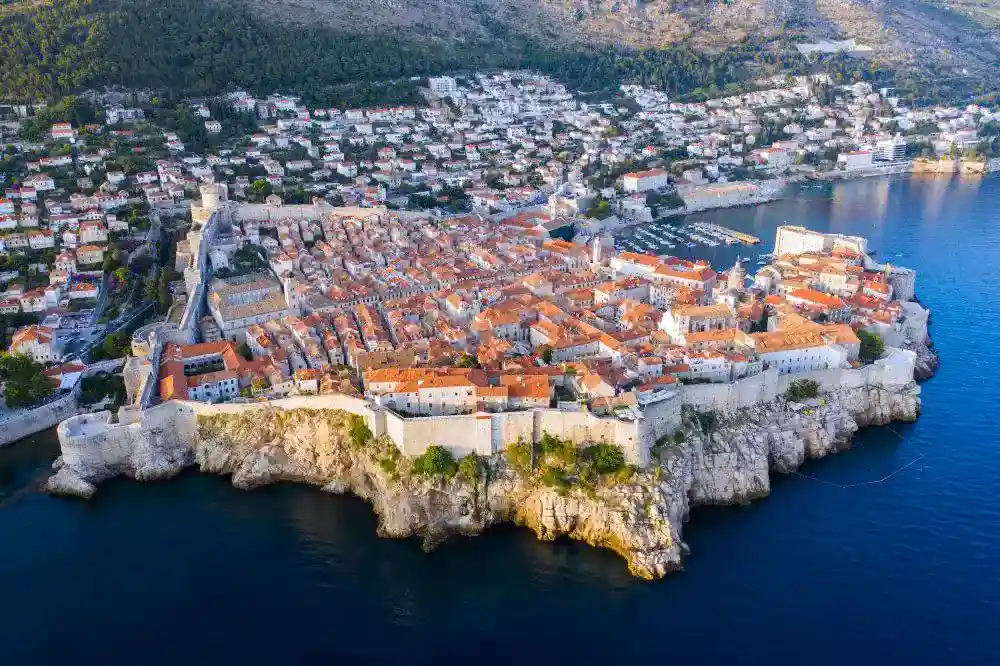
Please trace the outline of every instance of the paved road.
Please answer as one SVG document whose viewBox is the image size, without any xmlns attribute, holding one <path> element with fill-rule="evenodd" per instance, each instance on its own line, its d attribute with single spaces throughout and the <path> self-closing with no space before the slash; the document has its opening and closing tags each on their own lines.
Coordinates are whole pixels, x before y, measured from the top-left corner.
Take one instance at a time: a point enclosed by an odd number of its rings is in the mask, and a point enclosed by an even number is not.
<svg viewBox="0 0 1000 666">
<path fill-rule="evenodd" d="M 96 326 L 99 319 L 104 308 L 107 298 L 107 294 L 109 287 L 109 275 L 105 273 L 102 279 L 102 285 L 97 303 L 91 316 L 90 326 Z"/>
</svg>

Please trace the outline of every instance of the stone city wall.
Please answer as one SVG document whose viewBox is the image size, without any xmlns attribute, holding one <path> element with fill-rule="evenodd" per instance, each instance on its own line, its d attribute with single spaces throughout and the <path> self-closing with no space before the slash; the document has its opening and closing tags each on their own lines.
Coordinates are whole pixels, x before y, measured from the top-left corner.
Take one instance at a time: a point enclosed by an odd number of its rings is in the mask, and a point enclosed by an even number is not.
<svg viewBox="0 0 1000 666">
<path fill-rule="evenodd" d="M 467 415 L 409 418 L 403 418 L 392 412 L 387 412 L 385 416 L 388 433 L 402 453 L 408 456 L 420 455 L 426 451 L 429 446 L 438 445 L 449 449 L 455 457 L 461 457 L 473 452 L 482 455 L 491 455 L 494 451 L 492 432 L 492 420 L 490 415 Z"/>
<path fill-rule="evenodd" d="M 796 380 L 810 379 L 819 383 L 823 391 L 857 388 L 868 385 L 900 388 L 912 382 L 915 353 L 890 348 L 885 358 L 859 369 L 835 369 L 782 375 L 772 368 L 755 376 L 727 384 L 703 384 L 684 386 L 674 397 L 646 406 L 640 419 L 631 421 L 612 417 L 599 417 L 589 412 L 540 409 L 504 413 L 414 418 L 405 418 L 361 399 L 344 395 L 300 396 L 260 402 L 219 404 L 174 400 L 140 412 L 120 412 L 120 424 L 111 424 L 109 412 L 70 418 L 58 427 L 64 458 L 70 465 L 103 464 L 126 457 L 135 446 L 148 446 L 159 437 L 192 441 L 197 435 L 197 416 L 201 414 L 237 413 L 265 409 L 337 409 L 362 416 L 375 436 L 388 435 L 406 456 L 421 455 L 431 445 L 445 446 L 458 457 L 474 452 L 483 455 L 497 454 L 519 439 L 536 442 L 546 433 L 566 438 L 581 446 L 603 441 L 620 445 L 630 463 L 642 466 L 648 463 L 648 450 L 657 439 L 672 434 L 681 422 L 681 409 L 684 404 L 703 411 L 731 412 L 776 399 Z M 30 418 L 33 433 L 73 414 L 76 397 L 44 406 L 48 413 Z M 0 424 L 9 442 L 31 433 L 24 430 L 29 419 L 22 418 L 17 424 Z"/>
<path fill-rule="evenodd" d="M 341 394 L 329 394 L 314 396 L 296 396 L 272 400 L 263 400 L 258 402 L 213 404 L 204 402 L 181 400 L 169 401 L 194 413 L 207 415 L 229 413 L 239 413 L 263 409 L 273 409 L 292 410 L 296 409 L 341 410 L 364 417 L 373 434 L 379 436 L 386 433 L 386 419 L 383 409 L 372 409 L 372 405 L 363 399 Z"/>
<path fill-rule="evenodd" d="M 88 365 L 83 374 L 84 377 L 89 377 L 99 373 L 113 374 L 120 371 L 127 361 L 127 357 L 120 357 L 122 358 L 110 359 L 101 361 Z"/>
<path fill-rule="evenodd" d="M 913 352 L 888 347 L 885 357 L 870 365 L 855 369 L 829 369 L 787 374 L 780 374 L 777 369 L 771 368 L 757 375 L 730 383 L 686 385 L 683 392 L 683 404 L 701 411 L 717 411 L 729 413 L 760 403 L 769 402 L 784 394 L 793 382 L 806 379 L 818 382 L 821 391 L 858 388 L 867 385 L 894 387 L 904 386 L 913 381 L 913 373 L 916 357 Z"/>
<path fill-rule="evenodd" d="M 644 466 L 648 461 L 648 448 L 660 437 L 670 434 L 680 425 L 681 401 L 675 398 L 651 405 L 643 411 L 643 418 L 637 421 L 624 420 L 614 417 L 602 417 L 586 411 L 565 411 L 554 409 L 539 409 L 511 412 L 415 418 L 403 418 L 391 411 L 385 411 L 386 432 L 404 454 L 412 456 L 423 454 L 430 445 L 439 445 L 448 448 L 458 457 L 474 452 L 481 455 L 490 455 L 504 451 L 508 445 L 517 441 L 538 442 L 545 433 L 569 440 L 581 447 L 600 442 L 614 443 L 621 447 L 629 463 Z"/>
<path fill-rule="evenodd" d="M 66 395 L 35 408 L 11 413 L 0 420 L 0 446 L 4 446 L 57 425 L 62 421 L 74 415 L 76 411 L 79 387 Z"/>
<path fill-rule="evenodd" d="M 124 425 L 111 425 L 111 412 L 104 411 L 91 414 L 80 415 L 64 421 L 59 425 L 57 430 L 59 437 L 63 462 L 71 468 L 86 471 L 119 465 L 128 458 L 132 450 L 132 442 L 141 435 L 142 427 L 140 423 Z"/>
<path fill-rule="evenodd" d="M 191 442 L 197 434 L 197 415 L 245 412 L 266 409 L 336 409 L 363 416 L 375 436 L 387 435 L 407 456 L 421 455 L 432 445 L 445 446 L 458 458 L 473 452 L 482 455 L 497 454 L 519 439 L 536 443 L 546 433 L 568 439 L 581 447 L 601 441 L 615 443 L 621 447 L 630 463 L 644 466 L 648 459 L 648 449 L 658 437 L 672 433 L 680 424 L 680 398 L 674 398 L 649 406 L 638 421 L 596 416 L 592 413 L 542 409 L 498 413 L 414 418 L 403 418 L 394 412 L 376 407 L 363 399 L 338 395 L 302 396 L 248 403 L 213 404 L 193 401 L 175 400 L 141 411 L 124 409 L 119 411 L 119 423 L 113 425 L 109 412 L 78 417 L 63 422 L 59 432 L 65 460 L 72 465 L 107 465 L 117 459 L 123 460 L 133 453 L 132 447 L 146 445 L 157 437 L 178 437 Z"/>
</svg>

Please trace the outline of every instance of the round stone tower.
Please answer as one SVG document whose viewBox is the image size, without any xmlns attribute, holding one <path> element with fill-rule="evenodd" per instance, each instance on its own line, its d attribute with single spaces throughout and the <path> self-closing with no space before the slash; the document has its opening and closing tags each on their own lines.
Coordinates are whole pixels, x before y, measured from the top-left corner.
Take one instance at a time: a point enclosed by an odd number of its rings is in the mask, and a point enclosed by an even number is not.
<svg viewBox="0 0 1000 666">
<path fill-rule="evenodd" d="M 215 210 L 219 208 L 220 203 L 227 200 L 227 188 L 225 184 L 217 183 L 211 183 L 200 186 L 200 190 L 202 198 L 202 207 L 211 210 Z"/>
</svg>

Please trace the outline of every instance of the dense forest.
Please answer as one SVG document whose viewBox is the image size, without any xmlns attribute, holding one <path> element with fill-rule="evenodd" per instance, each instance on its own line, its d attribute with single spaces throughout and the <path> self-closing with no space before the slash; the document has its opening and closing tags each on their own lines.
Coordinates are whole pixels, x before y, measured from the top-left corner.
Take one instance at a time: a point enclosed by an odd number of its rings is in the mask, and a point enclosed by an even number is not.
<svg viewBox="0 0 1000 666">
<path fill-rule="evenodd" d="M 407 37 L 356 35 L 320 26 L 290 27 L 265 21 L 239 6 L 196 0 L 55 0 L 51 3 L 15 2 L 0 10 L 0 99 L 23 101 L 58 98 L 84 88 L 115 84 L 163 91 L 170 97 L 208 95 L 239 87 L 260 94 L 283 90 L 303 95 L 310 102 L 341 106 L 416 102 L 416 84 L 409 79 L 447 71 L 497 67 L 529 67 L 554 75 L 572 88 L 587 91 L 607 91 L 629 81 L 696 97 L 738 90 L 737 84 L 751 75 L 780 70 L 803 71 L 829 68 L 842 78 L 853 72 L 870 79 L 892 79 L 855 60 L 807 61 L 793 53 L 777 57 L 774 50 L 748 40 L 717 54 L 707 55 L 682 44 L 666 49 L 639 50 L 609 47 L 572 52 L 501 33 L 486 41 L 453 43 Z"/>
</svg>

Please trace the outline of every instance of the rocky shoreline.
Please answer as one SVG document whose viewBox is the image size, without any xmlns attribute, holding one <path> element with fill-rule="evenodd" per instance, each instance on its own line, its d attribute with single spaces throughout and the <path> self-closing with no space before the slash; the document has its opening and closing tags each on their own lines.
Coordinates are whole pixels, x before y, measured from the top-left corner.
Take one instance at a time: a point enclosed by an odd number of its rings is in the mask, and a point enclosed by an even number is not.
<svg viewBox="0 0 1000 666">
<path fill-rule="evenodd" d="M 177 427 L 139 433 L 120 447 L 128 453 L 107 463 L 89 464 L 83 469 L 58 464 L 45 489 L 55 495 L 90 498 L 101 481 L 121 475 L 143 481 L 170 478 L 193 465 L 203 472 L 230 476 L 234 487 L 248 489 L 281 481 L 311 484 L 331 493 L 352 493 L 370 502 L 379 518 L 378 535 L 393 538 L 421 536 L 428 547 L 455 533 L 475 534 L 494 524 L 510 521 L 531 528 L 542 541 L 565 536 L 615 551 L 625 559 L 632 574 L 647 579 L 656 579 L 681 568 L 686 550 L 681 529 L 695 506 L 745 504 L 770 494 L 771 474 L 793 472 L 806 461 L 849 449 L 858 428 L 916 419 L 920 411 L 920 389 L 916 382 L 892 390 L 875 386 L 836 390 L 799 405 L 783 398 L 709 420 L 685 407 L 682 429 L 654 447 L 652 464 L 624 481 L 606 480 L 593 487 L 548 487 L 535 475 L 518 474 L 501 455 L 484 458 L 475 479 L 459 474 L 450 479 L 417 475 L 388 439 L 380 438 L 358 447 L 349 437 L 349 414 L 340 411 L 303 409 L 197 416 L 197 427 L 188 433 Z M 936 367 L 936 354 L 926 348 L 914 375 L 926 378 Z"/>
</svg>

